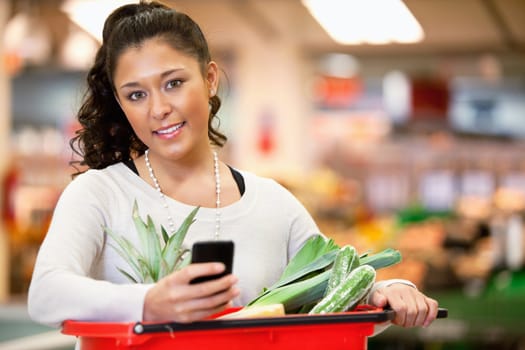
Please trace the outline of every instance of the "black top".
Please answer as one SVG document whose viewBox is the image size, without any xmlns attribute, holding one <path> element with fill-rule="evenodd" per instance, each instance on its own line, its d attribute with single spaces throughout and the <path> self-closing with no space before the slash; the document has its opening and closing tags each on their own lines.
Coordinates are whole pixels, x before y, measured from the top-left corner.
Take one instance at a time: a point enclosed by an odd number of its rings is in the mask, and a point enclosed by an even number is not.
<svg viewBox="0 0 525 350">
<path fill-rule="evenodd" d="M 228 166 L 237 185 L 241 196 L 244 194 L 245 190 L 245 186 L 244 179 L 240 173 L 236 170 L 235 169 L 228 165 Z M 124 162 L 125 165 L 136 174 L 139 175 L 136 167 L 134 161 L 131 159 Z"/>
</svg>

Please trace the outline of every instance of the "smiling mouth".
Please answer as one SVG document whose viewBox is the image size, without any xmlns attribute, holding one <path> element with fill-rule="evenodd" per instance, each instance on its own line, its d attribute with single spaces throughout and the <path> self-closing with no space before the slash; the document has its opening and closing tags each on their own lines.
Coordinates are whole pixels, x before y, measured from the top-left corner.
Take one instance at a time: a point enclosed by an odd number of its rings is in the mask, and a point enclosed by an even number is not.
<svg viewBox="0 0 525 350">
<path fill-rule="evenodd" d="M 153 133 L 155 133 L 160 135 L 164 135 L 172 133 L 176 131 L 185 125 L 185 121 L 181 123 L 177 124 L 169 128 L 158 130 Z"/>
</svg>

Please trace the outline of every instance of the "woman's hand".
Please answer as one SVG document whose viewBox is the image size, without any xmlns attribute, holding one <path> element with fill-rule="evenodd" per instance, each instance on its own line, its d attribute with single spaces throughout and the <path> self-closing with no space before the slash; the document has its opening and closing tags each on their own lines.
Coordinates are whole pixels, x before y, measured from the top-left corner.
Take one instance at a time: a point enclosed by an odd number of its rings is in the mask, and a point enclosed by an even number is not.
<svg viewBox="0 0 525 350">
<path fill-rule="evenodd" d="M 420 326 L 427 327 L 436 319 L 438 310 L 438 304 L 436 300 L 429 298 L 412 286 L 400 283 L 395 283 L 379 289 L 374 292 L 369 299 L 371 304 L 378 307 L 384 307 L 388 305 L 395 311 L 395 318 L 392 322 L 397 325 L 405 327 L 416 327 Z"/>
<path fill-rule="evenodd" d="M 172 321 L 186 323 L 201 320 L 230 306 L 232 299 L 239 295 L 239 290 L 234 286 L 237 281 L 235 276 L 229 275 L 210 281 L 190 285 L 190 281 L 197 277 L 217 274 L 223 272 L 226 267 L 221 263 L 200 263 L 192 264 L 167 276 L 159 281 L 147 292 L 144 303 L 143 321 Z"/>
</svg>

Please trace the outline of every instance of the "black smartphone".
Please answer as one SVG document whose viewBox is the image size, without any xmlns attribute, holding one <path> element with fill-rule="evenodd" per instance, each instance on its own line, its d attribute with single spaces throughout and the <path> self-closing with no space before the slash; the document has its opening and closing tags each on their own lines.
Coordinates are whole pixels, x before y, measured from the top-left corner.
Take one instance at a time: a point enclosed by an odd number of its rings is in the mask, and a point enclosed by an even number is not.
<svg viewBox="0 0 525 350">
<path fill-rule="evenodd" d="M 218 278 L 232 273 L 233 266 L 234 246 L 233 241 L 202 241 L 193 243 L 191 261 L 192 263 L 213 262 L 222 262 L 226 267 L 225 271 L 219 274 L 208 276 L 198 277 L 190 281 L 191 284 L 198 283 Z"/>
</svg>

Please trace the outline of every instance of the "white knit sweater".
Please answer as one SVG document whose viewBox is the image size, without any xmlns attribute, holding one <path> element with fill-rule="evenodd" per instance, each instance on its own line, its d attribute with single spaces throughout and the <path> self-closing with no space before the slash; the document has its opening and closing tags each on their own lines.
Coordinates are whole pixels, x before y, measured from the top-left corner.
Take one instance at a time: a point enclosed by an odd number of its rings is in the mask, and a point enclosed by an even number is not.
<svg viewBox="0 0 525 350">
<path fill-rule="evenodd" d="M 143 304 L 146 292 L 152 285 L 131 283 L 118 271 L 117 267 L 130 271 L 126 263 L 107 242 L 108 238 L 102 227 L 108 227 L 115 233 L 124 236 L 138 246 L 138 237 L 131 216 L 133 204 L 136 199 L 142 218 L 149 214 L 156 224 L 168 227 L 167 212 L 155 189 L 148 184 L 121 162 L 101 170 L 90 170 L 74 179 L 66 188 L 58 201 L 50 227 L 38 255 L 28 297 L 28 311 L 34 321 L 57 327 L 65 320 L 121 322 L 142 321 Z M 240 200 L 221 209 L 221 239 L 234 240 L 235 252 L 233 273 L 239 278 L 238 286 L 242 292 L 235 304 L 244 305 L 277 280 L 290 259 L 310 236 L 321 234 L 313 219 L 303 206 L 290 192 L 273 180 L 257 176 L 249 172 L 241 171 L 247 189 Z M 213 239 L 215 224 L 215 208 L 200 208 L 195 220 L 187 235 L 183 245 L 189 248 L 196 241 Z M 194 207 L 169 199 L 170 213 L 178 226 Z"/>
</svg>

